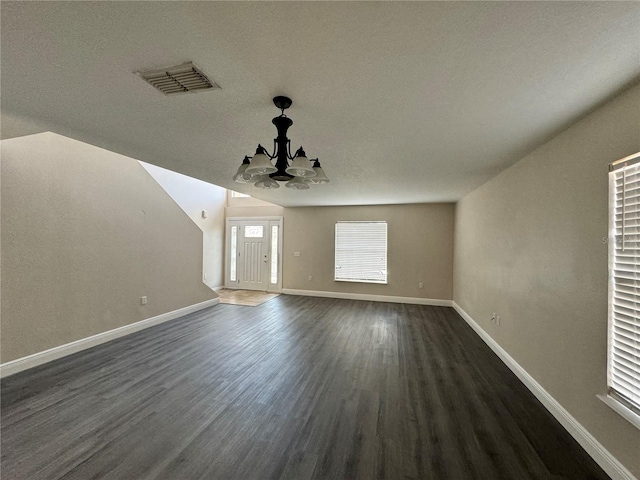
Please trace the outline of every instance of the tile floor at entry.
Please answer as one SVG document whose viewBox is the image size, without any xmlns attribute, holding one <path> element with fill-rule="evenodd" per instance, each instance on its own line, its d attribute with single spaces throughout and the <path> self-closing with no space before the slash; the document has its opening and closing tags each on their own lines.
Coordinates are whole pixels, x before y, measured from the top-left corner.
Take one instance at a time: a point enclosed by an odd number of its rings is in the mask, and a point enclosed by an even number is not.
<svg viewBox="0 0 640 480">
<path fill-rule="evenodd" d="M 227 304 L 249 306 L 258 306 L 280 295 L 277 293 L 270 293 L 259 291 L 244 290 L 224 289 L 216 291 L 220 299 L 220 303 Z"/>
</svg>

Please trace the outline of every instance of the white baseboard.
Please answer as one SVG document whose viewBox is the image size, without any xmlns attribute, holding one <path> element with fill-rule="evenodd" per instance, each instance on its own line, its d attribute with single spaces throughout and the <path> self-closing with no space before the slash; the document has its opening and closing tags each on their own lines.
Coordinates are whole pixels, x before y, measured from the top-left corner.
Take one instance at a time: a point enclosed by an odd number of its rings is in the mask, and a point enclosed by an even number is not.
<svg viewBox="0 0 640 480">
<path fill-rule="evenodd" d="M 482 339 L 511 370 L 573 437 L 604 471 L 614 480 L 637 480 L 635 476 L 622 464 L 601 444 L 556 400 L 485 331 L 456 303 L 452 302 L 454 308 Z"/>
<path fill-rule="evenodd" d="M 22 371 L 92 347 L 135 332 L 151 327 L 212 306 L 219 304 L 219 297 L 196 304 L 185 307 L 153 317 L 88 337 L 24 357 L 1 364 L 0 365 L 0 379 Z"/>
<path fill-rule="evenodd" d="M 452 300 L 434 299 L 430 299 L 414 297 L 388 296 L 384 295 L 362 294 L 309 290 L 287 289 L 282 289 L 282 294 L 307 296 L 331 298 L 372 301 L 382 302 L 398 303 L 452 307 Z"/>
</svg>

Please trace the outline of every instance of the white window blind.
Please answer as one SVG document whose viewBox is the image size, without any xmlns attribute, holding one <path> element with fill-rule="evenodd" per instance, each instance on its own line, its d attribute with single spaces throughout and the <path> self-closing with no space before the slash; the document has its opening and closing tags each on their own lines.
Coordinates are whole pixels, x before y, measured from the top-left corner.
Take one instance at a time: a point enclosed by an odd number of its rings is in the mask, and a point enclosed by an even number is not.
<svg viewBox="0 0 640 480">
<path fill-rule="evenodd" d="M 335 281 L 342 281 L 387 284 L 387 222 L 337 222 L 335 228 Z"/>
<path fill-rule="evenodd" d="M 640 153 L 612 164 L 609 176 L 610 195 L 609 282 L 609 323 L 608 378 L 609 394 L 637 414 L 640 414 L 640 162 Z"/>
</svg>

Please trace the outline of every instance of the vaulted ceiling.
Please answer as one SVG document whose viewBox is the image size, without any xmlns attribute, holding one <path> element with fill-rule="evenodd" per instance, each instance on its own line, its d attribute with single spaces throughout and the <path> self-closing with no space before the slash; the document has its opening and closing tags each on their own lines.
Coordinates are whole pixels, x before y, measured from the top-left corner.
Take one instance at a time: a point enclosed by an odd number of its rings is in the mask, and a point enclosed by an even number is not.
<svg viewBox="0 0 640 480">
<path fill-rule="evenodd" d="M 72 2 L 1 2 L 1 101 L 4 138 L 46 129 L 284 206 L 437 202 L 457 200 L 640 78 L 640 2 Z M 230 180 L 245 154 L 252 155 L 258 142 L 270 147 L 276 132 L 270 120 L 279 113 L 270 100 L 276 95 L 288 95 L 294 103 L 287 113 L 294 123 L 289 132 L 293 149 L 302 144 L 310 157 L 319 157 L 331 183 L 304 191 L 285 189 L 265 191 Z M 220 90 L 169 97 L 158 92 L 133 73 L 139 70 L 178 64 L 191 60 L 221 86 Z"/>
</svg>

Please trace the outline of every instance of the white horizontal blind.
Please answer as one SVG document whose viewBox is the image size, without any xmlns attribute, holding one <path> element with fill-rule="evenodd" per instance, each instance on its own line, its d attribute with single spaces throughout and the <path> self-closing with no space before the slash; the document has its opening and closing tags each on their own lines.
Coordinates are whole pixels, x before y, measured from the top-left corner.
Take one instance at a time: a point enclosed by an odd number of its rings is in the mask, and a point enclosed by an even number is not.
<svg viewBox="0 0 640 480">
<path fill-rule="evenodd" d="M 609 176 L 610 193 L 609 286 L 609 338 L 608 361 L 608 380 L 609 394 L 640 415 L 640 163 L 629 162 L 613 166 Z M 640 160 L 640 155 L 635 160 Z"/>
<path fill-rule="evenodd" d="M 387 283 L 387 222 L 337 222 L 335 228 L 335 280 L 368 283 Z"/>
</svg>

